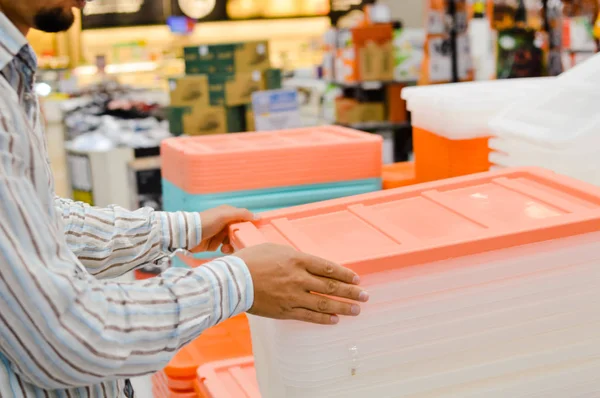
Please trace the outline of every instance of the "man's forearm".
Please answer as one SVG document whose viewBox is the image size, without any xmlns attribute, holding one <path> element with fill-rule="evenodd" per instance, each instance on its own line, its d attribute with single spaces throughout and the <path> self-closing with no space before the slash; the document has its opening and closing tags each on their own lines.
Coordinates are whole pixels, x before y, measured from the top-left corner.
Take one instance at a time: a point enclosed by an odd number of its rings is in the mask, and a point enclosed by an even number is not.
<svg viewBox="0 0 600 398">
<path fill-rule="evenodd" d="M 158 259 L 168 251 L 179 248 L 192 248 L 201 241 L 201 221 L 198 213 L 171 213 L 157 212 L 147 208 L 132 212 L 118 207 L 96 208 L 83 203 L 57 198 L 55 202 L 57 210 L 62 216 L 65 233 L 69 247 L 89 271 L 98 278 L 110 278 L 118 276 L 138 267 Z"/>
</svg>

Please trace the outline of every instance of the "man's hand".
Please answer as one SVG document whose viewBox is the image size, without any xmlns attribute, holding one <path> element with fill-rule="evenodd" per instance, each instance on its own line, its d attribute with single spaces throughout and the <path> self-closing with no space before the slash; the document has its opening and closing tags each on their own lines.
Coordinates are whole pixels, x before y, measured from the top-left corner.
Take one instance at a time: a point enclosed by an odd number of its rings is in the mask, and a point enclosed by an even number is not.
<svg viewBox="0 0 600 398">
<path fill-rule="evenodd" d="M 225 254 L 229 254 L 234 251 L 230 243 L 228 232 L 229 225 L 236 223 L 256 220 L 257 218 L 254 214 L 247 210 L 225 205 L 200 213 L 202 228 L 202 240 L 199 246 L 190 250 L 192 253 L 196 253 L 208 251 L 215 251 L 222 245 L 221 251 Z"/>
<path fill-rule="evenodd" d="M 360 281 L 358 276 L 350 270 L 325 260 L 299 252 L 289 247 L 272 244 L 263 244 L 238 251 L 235 255 L 244 261 L 250 270 L 254 286 L 254 304 L 249 313 L 260 316 L 277 319 L 290 319 L 325 325 L 333 325 L 339 322 L 338 315 L 357 316 L 360 312 L 360 306 L 355 302 L 366 302 L 369 298 L 368 294 L 357 286 Z"/>
</svg>

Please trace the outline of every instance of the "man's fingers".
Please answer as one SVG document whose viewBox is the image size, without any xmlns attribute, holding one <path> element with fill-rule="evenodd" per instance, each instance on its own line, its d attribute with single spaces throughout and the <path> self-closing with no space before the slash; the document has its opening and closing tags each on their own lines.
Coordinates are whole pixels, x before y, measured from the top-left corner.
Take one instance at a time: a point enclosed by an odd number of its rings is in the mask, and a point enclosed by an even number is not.
<svg viewBox="0 0 600 398">
<path fill-rule="evenodd" d="M 233 223 L 251 221 L 255 220 L 257 218 L 253 213 L 246 209 L 229 207 L 226 212 L 224 211 L 219 219 L 219 221 L 223 228 L 228 225 Z"/>
<path fill-rule="evenodd" d="M 359 305 L 357 304 L 342 302 L 320 295 L 310 293 L 306 293 L 300 300 L 297 307 L 320 313 L 350 316 L 358 316 L 361 310 Z"/>
<path fill-rule="evenodd" d="M 309 291 L 325 295 L 331 296 L 362 302 L 367 302 L 369 298 L 369 294 L 356 285 L 344 283 L 333 279 L 309 275 L 305 288 Z"/>
<path fill-rule="evenodd" d="M 220 231 L 217 235 L 210 239 L 210 243 L 209 243 L 207 251 L 212 252 L 217 250 L 224 242 L 228 235 L 228 233 L 227 229 L 223 229 L 225 230 Z"/>
<path fill-rule="evenodd" d="M 358 285 L 360 282 L 358 275 L 352 271 L 335 263 L 310 255 L 300 253 L 301 261 L 310 274 L 336 280 L 344 283 Z"/>
<path fill-rule="evenodd" d="M 313 311 L 301 308 L 297 308 L 289 313 L 289 320 L 296 320 L 315 324 L 324 325 L 334 325 L 339 323 L 339 317 L 336 315 L 326 314 Z"/>
</svg>

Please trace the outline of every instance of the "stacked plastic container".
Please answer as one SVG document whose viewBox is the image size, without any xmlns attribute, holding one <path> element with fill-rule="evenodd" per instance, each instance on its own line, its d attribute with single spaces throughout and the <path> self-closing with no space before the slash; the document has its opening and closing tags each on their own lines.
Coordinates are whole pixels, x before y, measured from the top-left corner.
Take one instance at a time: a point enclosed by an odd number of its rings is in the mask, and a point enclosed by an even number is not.
<svg viewBox="0 0 600 398">
<path fill-rule="evenodd" d="M 182 349 L 171 361 L 164 370 L 154 375 L 152 379 L 153 384 L 154 398 L 197 398 L 196 386 L 198 378 L 198 368 L 216 362 L 245 358 L 252 355 L 252 351 L 249 326 L 246 315 L 239 315 L 205 331 L 200 337 Z"/>
<path fill-rule="evenodd" d="M 556 78 L 551 86 L 547 89 L 531 93 L 527 97 L 508 106 L 490 123 L 491 130 L 497 138 L 490 140 L 489 145 L 492 151 L 489 158 L 494 165 L 503 167 L 522 166 L 535 166 L 544 167 L 600 186 L 600 114 L 598 107 L 600 96 L 600 56 L 596 56 Z"/>
<path fill-rule="evenodd" d="M 412 185 L 418 183 L 415 172 L 415 164 L 411 161 L 408 161 L 385 165 L 383 167 L 382 175 L 383 189 L 392 189 Z"/>
<path fill-rule="evenodd" d="M 233 243 L 238 249 L 269 241 L 287 245 L 337 262 L 358 272 L 371 298 L 358 318 L 344 319 L 338 326 L 326 327 L 249 317 L 258 379 L 263 398 L 461 397 L 500 398 L 597 396 L 600 360 L 600 188 L 538 169 L 519 169 L 478 174 L 267 213 L 259 224 L 245 223 L 232 226 Z"/>
<path fill-rule="evenodd" d="M 168 211 L 201 211 L 225 204 L 245 208 L 257 213 L 287 207 L 381 190 L 382 154 L 382 138 L 376 135 L 336 126 L 326 126 L 273 132 L 247 133 L 194 137 L 183 137 L 164 140 L 161 147 L 164 207 Z"/>
<path fill-rule="evenodd" d="M 198 369 L 198 377 L 196 383 L 196 391 L 199 397 L 204 398 L 261 398 L 260 391 L 257 383 L 253 357 L 248 357 L 207 364 Z"/>
<path fill-rule="evenodd" d="M 535 78 L 449 84 L 405 88 L 402 93 L 412 117 L 416 180 L 420 182 L 425 182 L 486 171 L 490 169 L 488 140 L 492 134 L 488 126 L 490 119 L 508 104 L 522 98 L 528 98 L 531 91 L 547 86 L 554 79 L 550 78 Z"/>
</svg>

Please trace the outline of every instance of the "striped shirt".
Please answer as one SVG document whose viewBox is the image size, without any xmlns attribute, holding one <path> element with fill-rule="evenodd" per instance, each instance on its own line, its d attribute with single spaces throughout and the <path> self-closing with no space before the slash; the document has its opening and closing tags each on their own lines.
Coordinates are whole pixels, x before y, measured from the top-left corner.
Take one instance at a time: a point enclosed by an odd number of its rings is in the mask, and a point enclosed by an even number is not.
<svg viewBox="0 0 600 398">
<path fill-rule="evenodd" d="M 134 283 L 118 283 L 109 279 L 162 257 L 173 249 L 194 247 L 201 241 L 201 222 L 198 213 L 167 213 L 144 209 L 132 212 L 116 207 L 101 209 L 55 197 L 38 102 L 33 92 L 37 59 L 23 36 L 0 12 L 0 207 L 0 398 L 65 397 L 124 397 L 124 379 L 155 372 L 163 367 L 181 347 L 199 336 L 202 331 L 251 307 L 254 298 L 252 281 L 246 265 L 237 257 L 226 257 L 194 270 L 169 269 L 160 277 Z"/>
</svg>

